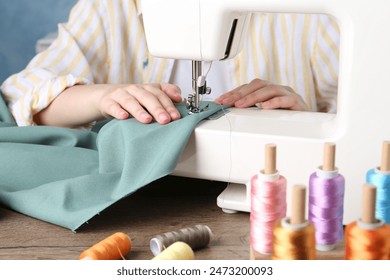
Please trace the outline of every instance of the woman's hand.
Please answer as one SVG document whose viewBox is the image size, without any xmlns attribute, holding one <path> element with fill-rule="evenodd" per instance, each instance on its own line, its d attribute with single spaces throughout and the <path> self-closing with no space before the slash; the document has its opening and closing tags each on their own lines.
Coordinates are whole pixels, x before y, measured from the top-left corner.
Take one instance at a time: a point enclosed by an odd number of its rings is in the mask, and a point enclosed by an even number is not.
<svg viewBox="0 0 390 280">
<path fill-rule="evenodd" d="M 179 88 L 172 84 L 93 84 L 89 85 L 77 85 L 67 88 L 52 101 L 48 107 L 34 115 L 34 120 L 37 125 L 48 125 L 75 128 L 73 127 L 87 126 L 93 122 L 106 118 L 111 117 L 119 119 L 126 119 L 132 117 L 143 123 L 149 123 L 155 120 L 161 124 L 166 124 L 180 118 L 180 113 L 173 103 L 182 101 L 181 92 Z"/>
<path fill-rule="evenodd" d="M 307 105 L 299 95 L 290 87 L 273 84 L 271 82 L 259 79 L 254 79 L 248 84 L 244 84 L 222 95 L 215 100 L 215 103 L 223 105 L 234 106 L 240 108 L 250 107 L 255 105 L 263 109 L 275 109 L 280 108 L 301 111 L 308 111 L 309 109 Z"/>
<path fill-rule="evenodd" d="M 107 117 L 111 116 L 118 119 L 125 119 L 132 117 L 143 123 L 150 123 L 154 120 L 161 124 L 165 124 L 180 118 L 180 113 L 174 105 L 174 102 L 182 102 L 181 91 L 177 86 L 170 84 L 133 84 L 129 85 L 117 86 L 113 85 L 114 88 L 107 88 L 99 101 L 98 106 L 103 116 Z"/>
</svg>

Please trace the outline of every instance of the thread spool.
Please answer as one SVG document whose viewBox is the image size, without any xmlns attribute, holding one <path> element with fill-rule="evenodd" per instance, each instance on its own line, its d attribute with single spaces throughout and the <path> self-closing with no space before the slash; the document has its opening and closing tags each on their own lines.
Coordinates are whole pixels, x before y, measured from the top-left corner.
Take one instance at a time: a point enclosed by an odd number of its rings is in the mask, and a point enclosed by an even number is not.
<svg viewBox="0 0 390 280">
<path fill-rule="evenodd" d="M 338 171 L 337 167 L 335 165 L 335 153 L 336 147 L 334 143 L 325 143 L 323 157 L 323 165 L 318 167 L 316 171 L 310 175 L 309 182 L 309 219 L 313 224 L 315 228 L 316 245 L 316 249 L 320 251 L 326 251 L 333 250 L 342 239 L 343 235 L 343 219 L 344 205 L 345 179 Z"/>
<path fill-rule="evenodd" d="M 267 144 L 265 147 L 265 168 L 251 178 L 251 200 L 250 223 L 250 237 L 251 249 L 260 254 L 268 255 L 272 253 L 273 227 L 276 221 L 282 218 L 286 215 L 286 178 L 280 175 L 276 168 L 276 144 Z"/>
<path fill-rule="evenodd" d="M 206 247 L 209 243 L 212 237 L 212 232 L 210 228 L 206 225 L 194 225 L 196 226 L 184 228 L 177 231 L 166 232 L 162 234 L 154 236 L 150 241 L 150 249 L 155 257 L 158 255 L 165 249 L 175 242 L 180 241 L 184 242 L 190 246 L 194 250 Z"/>
<path fill-rule="evenodd" d="M 122 258 L 130 252 L 131 248 L 131 240 L 129 236 L 121 232 L 117 232 L 94 245 L 81 253 L 79 259 L 82 260 L 116 260 Z"/>
<path fill-rule="evenodd" d="M 305 219 L 306 187 L 302 185 L 295 185 L 292 190 L 291 217 L 285 217 L 281 220 L 277 221 L 273 230 L 273 247 L 272 260 L 312 260 L 316 258 L 315 243 L 315 230 L 313 224 L 309 221 Z"/>
<path fill-rule="evenodd" d="M 178 242 L 175 242 L 169 246 L 159 254 L 152 259 L 153 260 L 194 260 L 195 258 L 194 253 L 192 249 L 189 245 L 184 242 L 180 241 L 176 241 Z"/>
<path fill-rule="evenodd" d="M 345 260 L 390 260 L 390 226 L 385 224 L 382 220 L 376 219 L 375 214 L 376 195 L 377 187 L 372 184 L 367 183 L 363 185 L 362 214 L 360 219 L 347 225 L 345 229 Z"/>
<path fill-rule="evenodd" d="M 376 217 L 381 220 L 390 225 L 390 141 L 384 141 L 382 145 L 382 153 L 381 164 L 379 167 L 368 170 L 366 177 L 366 182 L 375 185 L 377 188 L 376 211 Z"/>
</svg>

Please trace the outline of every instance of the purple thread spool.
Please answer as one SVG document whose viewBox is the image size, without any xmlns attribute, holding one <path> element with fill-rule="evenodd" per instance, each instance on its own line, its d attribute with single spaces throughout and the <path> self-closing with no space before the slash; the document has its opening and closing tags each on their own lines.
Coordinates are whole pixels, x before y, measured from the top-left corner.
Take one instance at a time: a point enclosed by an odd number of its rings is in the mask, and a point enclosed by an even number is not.
<svg viewBox="0 0 390 280">
<path fill-rule="evenodd" d="M 316 249 L 320 251 L 328 251 L 334 249 L 336 244 L 340 242 L 343 236 L 343 221 L 344 203 L 345 181 L 344 177 L 339 173 L 337 168 L 334 165 L 334 156 L 335 146 L 332 144 L 326 144 L 325 148 L 324 165 L 319 167 L 310 177 L 309 182 L 309 219 L 313 224 L 315 228 Z"/>
</svg>

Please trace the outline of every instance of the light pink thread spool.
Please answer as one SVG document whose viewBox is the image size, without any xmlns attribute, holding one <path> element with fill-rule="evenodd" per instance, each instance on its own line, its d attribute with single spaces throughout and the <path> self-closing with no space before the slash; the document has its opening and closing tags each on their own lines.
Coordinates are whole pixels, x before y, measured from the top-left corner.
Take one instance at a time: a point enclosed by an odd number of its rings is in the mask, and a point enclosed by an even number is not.
<svg viewBox="0 0 390 280">
<path fill-rule="evenodd" d="M 251 178 L 251 201 L 250 224 L 250 237 L 251 249 L 258 253 L 268 255 L 272 253 L 273 229 L 275 221 L 281 219 L 286 216 L 286 179 L 280 175 L 276 168 L 276 144 L 267 144 L 265 147 L 265 168 Z"/>
</svg>

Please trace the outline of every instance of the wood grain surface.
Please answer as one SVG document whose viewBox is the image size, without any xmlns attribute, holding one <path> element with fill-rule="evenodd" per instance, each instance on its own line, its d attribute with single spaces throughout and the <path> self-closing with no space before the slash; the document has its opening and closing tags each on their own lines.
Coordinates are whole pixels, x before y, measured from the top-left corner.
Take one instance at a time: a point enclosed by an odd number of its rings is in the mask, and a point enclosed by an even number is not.
<svg viewBox="0 0 390 280">
<path fill-rule="evenodd" d="M 217 197 L 227 185 L 227 183 L 185 178 L 173 176 L 167 176 L 152 183 L 108 208 L 81 227 L 76 232 L 29 217 L 0 206 L 0 260 L 78 260 L 81 252 L 114 233 L 120 231 L 129 235 L 132 240 L 132 249 L 124 258 L 130 260 L 146 260 L 154 258 L 149 246 L 150 239 L 155 235 L 199 224 L 208 225 L 213 232 L 212 240 L 207 247 L 195 251 L 195 258 L 201 260 L 251 260 L 249 213 L 226 214 L 216 204 Z M 341 246 L 334 251 L 320 254 L 320 259 L 343 259 L 343 248 Z M 257 256 L 256 259 L 268 259 L 263 256 Z"/>
</svg>

